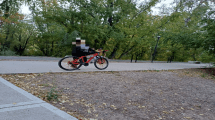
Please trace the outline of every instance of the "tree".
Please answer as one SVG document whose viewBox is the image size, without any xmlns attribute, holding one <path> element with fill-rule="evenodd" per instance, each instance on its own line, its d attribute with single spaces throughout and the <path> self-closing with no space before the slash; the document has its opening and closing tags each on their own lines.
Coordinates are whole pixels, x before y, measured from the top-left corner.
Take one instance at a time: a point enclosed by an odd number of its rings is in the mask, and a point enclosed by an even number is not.
<svg viewBox="0 0 215 120">
<path fill-rule="evenodd" d="M 128 18 L 129 22 L 125 23 L 127 27 L 131 27 L 131 23 L 142 13 L 147 13 L 150 9 L 151 6 L 155 5 L 158 0 L 152 0 L 144 5 L 137 7 L 137 3 L 135 1 L 115 0 L 116 1 L 105 0 L 101 1 L 97 0 L 86 1 L 80 0 L 76 1 L 66 0 L 68 1 L 63 1 L 59 4 L 54 0 L 46 2 L 42 1 L 40 4 L 42 11 L 38 11 L 35 6 L 31 6 L 35 14 L 40 14 L 41 19 L 51 22 L 55 22 L 60 25 L 65 27 L 67 31 L 67 34 L 71 34 L 73 31 L 77 31 L 80 33 L 79 36 L 90 41 L 91 46 L 97 48 L 101 47 L 106 48 L 111 47 L 111 55 L 110 53 L 111 58 L 115 57 L 116 52 L 119 50 L 119 47 L 125 36 L 130 36 L 128 35 L 124 35 L 123 31 L 116 25 L 121 23 Z M 112 40 L 114 44 L 107 45 L 107 40 Z M 70 4 L 70 7 L 63 7 L 64 4 Z"/>
<path fill-rule="evenodd" d="M 22 20 L 23 20 L 24 16 L 23 15 L 18 13 L 18 11 L 23 2 L 27 2 L 26 3 L 30 0 L 3 0 L 0 4 L 0 28 L 2 32 L 0 33 L 1 35 L 0 42 L 2 46 L 0 49 L 1 51 L 5 50 L 4 51 L 12 47 L 10 46 L 12 41 L 9 40 L 10 35 L 12 35 L 13 36 L 15 32 L 13 29 L 13 27 L 17 24 Z"/>
<path fill-rule="evenodd" d="M 206 1 L 205 5 L 203 2 L 182 1 L 178 2 L 176 0 L 177 5 L 175 9 L 175 12 L 171 14 L 172 18 L 169 23 L 165 26 L 161 32 L 163 37 L 164 37 L 164 44 L 170 43 L 170 45 L 174 48 L 180 49 L 185 48 L 183 49 L 189 51 L 190 55 L 192 56 L 193 60 L 197 60 L 196 54 L 197 55 L 199 54 L 197 49 L 199 49 L 202 45 L 202 40 L 203 40 L 200 23 L 202 19 L 202 18 L 206 13 L 209 7 Z M 175 58 L 175 54 L 176 56 L 177 54 L 176 50 L 171 48 L 172 47 L 166 47 L 170 49 L 171 52 L 169 57 L 171 58 Z M 176 45 L 181 46 L 181 48 L 175 47 Z"/>
<path fill-rule="evenodd" d="M 205 26 L 203 28 L 205 35 L 204 34 L 204 39 L 203 43 L 204 47 L 205 50 L 209 51 L 209 53 L 213 55 L 215 58 L 215 20 L 214 16 L 215 14 L 215 10 L 213 10 L 209 12 L 207 16 L 203 19 L 202 24 L 203 22 Z"/>
</svg>

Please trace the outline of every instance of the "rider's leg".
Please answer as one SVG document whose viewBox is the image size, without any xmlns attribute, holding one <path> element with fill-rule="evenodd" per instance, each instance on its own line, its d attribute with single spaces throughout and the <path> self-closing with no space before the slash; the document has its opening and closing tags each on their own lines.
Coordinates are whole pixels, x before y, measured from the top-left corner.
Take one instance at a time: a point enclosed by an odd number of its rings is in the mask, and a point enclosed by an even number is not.
<svg viewBox="0 0 215 120">
<path fill-rule="evenodd" d="M 85 57 L 83 57 L 85 63 L 86 61 L 87 63 L 87 58 Z"/>
</svg>

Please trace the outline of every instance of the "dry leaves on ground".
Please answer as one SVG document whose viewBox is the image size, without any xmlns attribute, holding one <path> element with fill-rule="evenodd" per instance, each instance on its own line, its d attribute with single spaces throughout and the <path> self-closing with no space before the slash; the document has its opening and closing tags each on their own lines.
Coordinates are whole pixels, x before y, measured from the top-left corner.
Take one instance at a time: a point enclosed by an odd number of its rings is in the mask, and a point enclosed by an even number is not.
<svg viewBox="0 0 215 120">
<path fill-rule="evenodd" d="M 87 119 L 110 120 L 118 119 L 122 120 L 159 119 L 186 119 L 215 120 L 215 82 L 210 75 L 205 74 L 203 79 L 202 73 L 197 70 L 189 69 L 186 70 L 162 71 L 140 71 L 118 72 L 99 72 L 77 73 L 57 73 L 35 74 L 2 75 L 0 76 L 19 87 L 48 102 L 71 115 L 81 120 Z"/>
</svg>

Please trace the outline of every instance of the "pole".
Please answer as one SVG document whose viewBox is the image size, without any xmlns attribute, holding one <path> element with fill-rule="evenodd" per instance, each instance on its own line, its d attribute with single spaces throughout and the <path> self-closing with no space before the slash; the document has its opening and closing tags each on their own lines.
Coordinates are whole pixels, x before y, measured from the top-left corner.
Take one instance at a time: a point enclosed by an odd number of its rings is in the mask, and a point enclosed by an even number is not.
<svg viewBox="0 0 215 120">
<path fill-rule="evenodd" d="M 152 60 L 151 63 L 153 63 L 154 57 L 155 59 L 156 50 L 158 43 L 158 42 L 160 38 L 160 36 L 158 36 L 158 39 L 155 47 L 154 52 L 152 56 Z"/>
</svg>

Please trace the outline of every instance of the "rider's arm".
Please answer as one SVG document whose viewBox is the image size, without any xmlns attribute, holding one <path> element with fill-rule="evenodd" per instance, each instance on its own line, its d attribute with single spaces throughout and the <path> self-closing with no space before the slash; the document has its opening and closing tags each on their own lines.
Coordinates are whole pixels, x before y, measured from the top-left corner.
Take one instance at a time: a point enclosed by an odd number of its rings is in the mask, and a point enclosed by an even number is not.
<svg viewBox="0 0 215 120">
<path fill-rule="evenodd" d="M 89 48 L 89 52 L 90 54 L 94 54 L 96 51 L 91 48 Z"/>
</svg>

